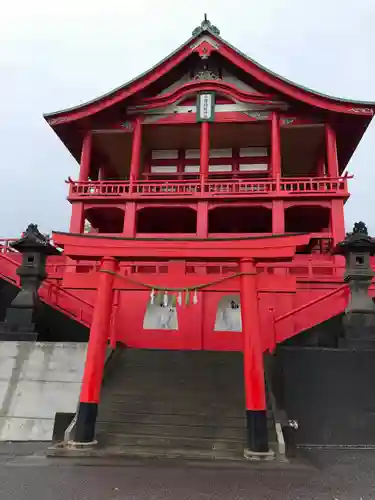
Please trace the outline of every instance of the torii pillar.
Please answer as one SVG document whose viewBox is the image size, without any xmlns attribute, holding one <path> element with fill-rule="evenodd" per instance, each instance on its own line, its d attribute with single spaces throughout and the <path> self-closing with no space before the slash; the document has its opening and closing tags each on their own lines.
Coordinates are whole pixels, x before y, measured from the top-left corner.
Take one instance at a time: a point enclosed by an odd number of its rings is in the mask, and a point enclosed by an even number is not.
<svg viewBox="0 0 375 500">
<path fill-rule="evenodd" d="M 89 444 L 94 442 L 95 428 L 104 363 L 105 347 L 108 340 L 107 330 L 109 326 L 112 297 L 113 274 L 116 268 L 116 261 L 150 258 L 165 260 L 181 260 L 192 259 L 206 260 L 215 259 L 231 261 L 240 261 L 241 275 L 241 309 L 244 344 L 244 370 L 247 430 L 248 439 L 244 455 L 246 459 L 273 459 L 274 453 L 269 450 L 267 430 L 267 414 L 263 359 L 263 348 L 261 336 L 255 261 L 285 261 L 293 258 L 297 248 L 308 245 L 312 237 L 308 234 L 280 235 L 263 238 L 232 238 L 216 240 L 190 240 L 188 245 L 181 239 L 160 241 L 136 240 L 124 238 L 103 239 L 94 234 L 85 234 L 73 235 L 69 233 L 53 232 L 53 240 L 58 246 L 64 248 L 65 255 L 75 259 L 97 259 L 102 256 L 103 267 L 100 279 L 93 322 L 91 328 L 89 345 L 83 382 L 75 436 L 75 441 Z"/>
<path fill-rule="evenodd" d="M 258 303 L 257 282 L 255 263 L 253 259 L 241 259 L 240 264 L 240 294 L 243 340 L 243 355 L 247 436 L 247 448 L 243 451 L 246 459 L 274 459 L 274 452 L 269 450 L 268 436 L 266 392 L 260 319 Z"/>
</svg>

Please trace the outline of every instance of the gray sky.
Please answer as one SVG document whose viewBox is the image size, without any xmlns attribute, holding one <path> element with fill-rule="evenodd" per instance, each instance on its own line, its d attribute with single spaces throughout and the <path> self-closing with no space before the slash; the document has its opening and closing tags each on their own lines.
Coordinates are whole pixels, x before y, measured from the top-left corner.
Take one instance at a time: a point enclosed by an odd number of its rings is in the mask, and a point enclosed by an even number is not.
<svg viewBox="0 0 375 500">
<path fill-rule="evenodd" d="M 322 92 L 341 97 L 375 101 L 375 69 L 373 54 L 375 43 L 375 0 L 367 0 L 193 0 L 185 2 L 175 0 L 65 0 L 58 2 L 47 0 L 0 0 L 0 163 L 1 185 L 0 236 L 15 237 L 31 222 L 38 223 L 42 231 L 67 230 L 71 207 L 66 200 L 67 190 L 64 180 L 70 175 L 77 179 L 78 165 L 42 118 L 42 114 L 82 103 L 117 87 L 152 66 L 190 37 L 192 31 L 201 21 L 205 11 L 213 24 L 219 27 L 222 37 L 265 66 L 291 80 Z M 374 123 L 364 137 L 348 168 L 355 176 L 350 185 L 352 197 L 346 206 L 346 218 L 348 229 L 355 220 L 364 219 L 375 236 L 375 218 L 369 204 L 374 201 L 375 170 Z"/>
</svg>

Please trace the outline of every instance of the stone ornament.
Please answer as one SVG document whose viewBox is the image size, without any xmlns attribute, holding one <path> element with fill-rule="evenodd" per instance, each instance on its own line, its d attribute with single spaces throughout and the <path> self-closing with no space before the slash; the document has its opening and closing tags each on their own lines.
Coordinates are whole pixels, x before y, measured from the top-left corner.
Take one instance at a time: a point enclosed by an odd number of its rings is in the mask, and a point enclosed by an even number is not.
<svg viewBox="0 0 375 500">
<path fill-rule="evenodd" d="M 192 32 L 192 36 L 196 36 L 200 34 L 205 31 L 209 31 L 213 34 L 219 36 L 220 34 L 220 30 L 209 21 L 207 17 L 207 14 L 204 14 L 204 18 L 200 26 L 196 27 Z"/>
</svg>

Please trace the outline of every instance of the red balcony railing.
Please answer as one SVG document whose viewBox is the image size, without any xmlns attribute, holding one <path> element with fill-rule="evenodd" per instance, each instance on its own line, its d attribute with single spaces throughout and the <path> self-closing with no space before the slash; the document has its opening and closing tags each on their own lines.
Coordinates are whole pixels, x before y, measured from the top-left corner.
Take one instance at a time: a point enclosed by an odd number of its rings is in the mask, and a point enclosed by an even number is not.
<svg viewBox="0 0 375 500">
<path fill-rule="evenodd" d="M 335 196 L 344 197 L 348 196 L 347 177 L 339 178 L 292 178 L 270 179 L 239 179 L 196 181 L 161 180 L 147 181 L 98 181 L 78 182 L 70 181 L 69 200 L 86 198 L 97 199 L 116 199 L 120 198 L 127 199 L 140 199 L 160 197 L 169 198 L 177 198 L 196 197 L 200 198 L 237 197 L 256 197 L 260 198 L 269 197 L 282 197 L 286 198 L 292 195 L 325 196 Z"/>
</svg>

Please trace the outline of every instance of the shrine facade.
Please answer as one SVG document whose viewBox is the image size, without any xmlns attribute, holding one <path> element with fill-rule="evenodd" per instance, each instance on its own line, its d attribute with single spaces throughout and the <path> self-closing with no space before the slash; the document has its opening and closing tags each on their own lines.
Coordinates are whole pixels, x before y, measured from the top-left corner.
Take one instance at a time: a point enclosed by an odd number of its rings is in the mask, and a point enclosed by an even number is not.
<svg viewBox="0 0 375 500">
<path fill-rule="evenodd" d="M 243 351 L 248 451 L 268 455 L 266 384 L 264 380 L 264 353 L 272 353 L 277 346 L 343 313 L 349 296 L 344 280 L 344 258 L 331 252 L 345 237 L 344 206 L 349 197 L 347 166 L 373 116 L 375 104 L 330 97 L 291 82 L 261 66 L 224 40 L 206 17 L 183 45 L 148 71 L 119 88 L 86 104 L 45 115 L 46 121 L 80 165 L 78 174 L 66 180 L 72 211 L 69 232 L 53 232 L 53 243 L 63 251 L 62 255 L 47 257 L 48 279 L 56 292 L 45 296 L 69 313 L 80 303 L 75 319 L 91 329 L 74 441 L 89 443 L 94 441 L 107 344 L 142 349 L 228 351 Z"/>
</svg>

